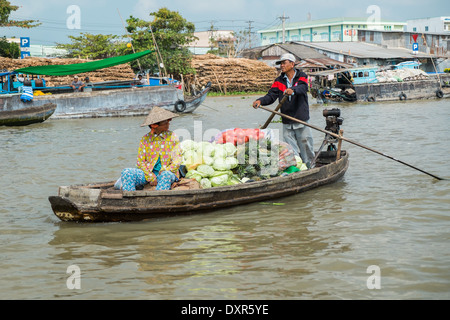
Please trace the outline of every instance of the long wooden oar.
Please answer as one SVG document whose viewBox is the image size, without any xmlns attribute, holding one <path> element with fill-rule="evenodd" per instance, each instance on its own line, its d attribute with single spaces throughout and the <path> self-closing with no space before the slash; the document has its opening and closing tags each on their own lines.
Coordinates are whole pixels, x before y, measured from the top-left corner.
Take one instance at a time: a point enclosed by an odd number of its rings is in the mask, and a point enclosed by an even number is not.
<svg viewBox="0 0 450 320">
<path fill-rule="evenodd" d="M 322 132 L 330 135 L 338 139 L 340 139 L 358 146 L 388 158 L 392 160 L 396 161 L 409 167 L 419 171 L 439 180 L 449 180 L 447 179 L 441 178 L 409 164 L 393 157 L 363 145 L 359 143 L 334 133 L 315 126 L 301 120 L 295 118 L 288 115 L 283 114 L 277 111 L 275 111 L 261 105 L 260 108 L 291 120 L 302 124 L 311 128 Z"/>
<path fill-rule="evenodd" d="M 275 115 L 276 114 L 271 114 L 271 115 L 265 123 L 261 128 L 261 129 L 265 129 L 270 124 L 272 120 Z M 287 99 L 288 97 L 289 96 L 285 95 L 275 109 L 275 111 L 278 111 Z"/>
</svg>

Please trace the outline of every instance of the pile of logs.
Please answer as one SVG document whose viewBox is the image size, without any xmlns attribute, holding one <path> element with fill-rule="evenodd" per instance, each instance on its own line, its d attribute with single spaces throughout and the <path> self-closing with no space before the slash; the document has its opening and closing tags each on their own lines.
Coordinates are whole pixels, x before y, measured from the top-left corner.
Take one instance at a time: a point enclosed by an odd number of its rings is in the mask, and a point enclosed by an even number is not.
<svg viewBox="0 0 450 320">
<path fill-rule="evenodd" d="M 16 69 L 34 66 L 53 65 L 60 65 L 80 63 L 88 62 L 93 60 L 75 59 L 68 59 L 54 58 L 50 59 L 46 58 L 28 57 L 24 59 L 13 59 L 0 57 L 0 70 L 11 71 Z M 97 82 L 115 80 L 134 80 L 135 74 L 129 64 L 123 64 L 103 69 L 85 73 L 77 74 L 79 76 L 80 80 L 84 82 L 84 78 L 88 76 L 91 82 Z M 66 76 L 44 76 L 47 86 L 62 86 L 72 83 L 74 75 L 70 75 Z"/>
<path fill-rule="evenodd" d="M 209 54 L 198 56 L 192 57 L 192 65 L 197 74 L 184 76 L 185 87 L 186 91 L 191 91 L 195 87 L 198 91 L 210 81 L 212 85 L 212 91 L 220 92 L 225 94 L 232 91 L 246 92 L 263 91 L 268 91 L 277 75 L 277 70 L 260 61 L 241 58 L 224 58 Z M 50 59 L 46 58 L 28 57 L 24 59 L 13 59 L 0 57 L 0 70 L 9 71 L 26 67 L 46 65 L 57 65 L 89 62 L 89 60 L 64 58 L 66 59 L 56 58 Z M 115 80 L 134 80 L 135 74 L 128 63 L 87 73 L 77 74 L 82 82 L 87 75 L 91 82 L 97 82 Z M 67 76 L 44 76 L 47 86 L 61 86 L 69 84 L 73 81 L 73 75 Z"/>
<path fill-rule="evenodd" d="M 196 71 L 196 75 L 189 75 L 184 78 L 186 90 L 194 86 L 198 90 L 205 86 L 208 82 L 212 82 L 211 90 L 225 94 L 232 91 L 246 92 L 263 91 L 268 91 L 277 75 L 276 68 L 271 67 L 260 61 L 241 58 L 223 58 L 210 54 L 198 56 L 192 57 L 192 66 Z"/>
</svg>

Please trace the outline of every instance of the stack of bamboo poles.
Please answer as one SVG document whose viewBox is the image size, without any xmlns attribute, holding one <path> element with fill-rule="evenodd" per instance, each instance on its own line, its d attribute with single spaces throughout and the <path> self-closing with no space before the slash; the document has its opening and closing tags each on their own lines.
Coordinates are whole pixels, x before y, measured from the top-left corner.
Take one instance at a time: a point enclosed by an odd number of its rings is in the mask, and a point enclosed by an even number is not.
<svg viewBox="0 0 450 320">
<path fill-rule="evenodd" d="M 223 58 L 210 54 L 194 56 L 192 60 L 192 66 L 196 71 L 196 75 L 188 75 L 185 79 L 185 87 L 190 88 L 194 86 L 199 89 L 211 81 L 213 91 L 220 92 L 224 94 L 231 91 L 240 91 L 244 92 L 259 91 L 268 91 L 277 75 L 276 69 L 267 65 L 260 61 L 241 58 Z"/>
<path fill-rule="evenodd" d="M 54 58 L 50 59 L 44 58 L 28 57 L 24 59 L 13 59 L 0 57 L 0 70 L 12 71 L 16 69 L 34 66 L 51 65 L 60 65 L 80 63 L 88 62 L 93 60 L 73 59 L 68 59 Z M 80 80 L 84 82 L 84 78 L 88 76 L 91 82 L 96 82 L 118 80 L 130 80 L 134 79 L 135 75 L 129 64 L 123 64 L 95 71 L 79 74 Z M 61 86 L 70 84 L 73 80 L 73 74 L 68 76 L 45 76 L 46 84 L 48 86 Z"/>
</svg>

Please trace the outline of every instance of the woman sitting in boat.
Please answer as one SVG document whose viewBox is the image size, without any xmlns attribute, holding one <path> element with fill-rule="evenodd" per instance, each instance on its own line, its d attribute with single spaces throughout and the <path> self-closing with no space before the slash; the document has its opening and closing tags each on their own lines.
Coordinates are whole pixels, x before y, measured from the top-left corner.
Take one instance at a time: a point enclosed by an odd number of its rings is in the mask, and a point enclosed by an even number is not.
<svg viewBox="0 0 450 320">
<path fill-rule="evenodd" d="M 138 187 L 148 184 L 156 186 L 156 190 L 170 190 L 172 183 L 179 179 L 179 168 L 182 161 L 181 150 L 178 137 L 171 131 L 169 131 L 169 124 L 172 118 L 179 116 L 164 109 L 157 107 L 153 107 L 151 111 L 141 126 L 149 126 L 151 130 L 149 133 L 142 137 L 138 151 L 137 164 L 137 168 L 127 168 L 122 171 L 120 179 L 116 182 L 115 187 L 126 191 L 134 191 Z"/>
</svg>

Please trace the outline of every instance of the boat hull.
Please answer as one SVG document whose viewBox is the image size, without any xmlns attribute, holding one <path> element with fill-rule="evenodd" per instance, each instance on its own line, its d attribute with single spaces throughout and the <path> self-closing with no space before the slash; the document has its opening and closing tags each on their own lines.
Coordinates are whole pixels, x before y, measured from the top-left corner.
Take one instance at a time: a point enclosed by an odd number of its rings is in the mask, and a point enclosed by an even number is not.
<svg viewBox="0 0 450 320">
<path fill-rule="evenodd" d="M 136 88 L 127 88 L 95 91 L 89 92 L 81 92 L 63 93 L 34 96 L 33 103 L 34 106 L 41 106 L 51 103 L 57 106 L 51 119 L 62 119 L 85 118 L 136 116 L 142 116 L 147 115 L 153 106 L 157 106 L 173 112 L 190 113 L 194 111 L 204 100 L 210 88 L 209 86 L 202 91 L 197 96 L 184 100 L 183 92 L 172 85 L 161 85 Z M 13 95 L 4 99 L 4 103 L 7 108 L 20 103 L 20 95 Z M 184 102 L 184 107 L 182 111 L 175 106 L 180 102 Z"/>
<path fill-rule="evenodd" d="M 364 101 L 370 102 L 379 101 L 396 101 L 414 99 L 427 99 L 448 97 L 448 93 L 446 89 L 441 89 L 438 82 L 435 80 L 422 80 L 418 81 L 408 81 L 392 83 L 381 83 L 363 84 L 355 85 L 354 89 L 356 92 L 357 101 L 365 102 Z M 443 96 L 439 96 L 439 91 L 442 92 Z"/>
<path fill-rule="evenodd" d="M 0 126 L 23 126 L 32 124 L 36 123 L 40 123 L 46 120 L 53 115 L 57 107 L 56 104 L 51 103 L 47 103 L 42 105 L 36 105 L 32 102 L 27 103 L 20 102 L 13 108 L 8 108 L 4 106 L 6 105 L 0 103 Z"/>
<path fill-rule="evenodd" d="M 94 184 L 60 187 L 58 196 L 50 196 L 49 200 L 53 211 L 57 217 L 64 221 L 101 222 L 128 221 L 136 221 L 165 216 L 182 215 L 206 212 L 228 207 L 293 195 L 327 184 L 334 182 L 344 175 L 348 167 L 348 154 L 343 150 L 341 159 L 335 161 L 336 152 L 323 152 L 324 156 L 318 157 L 322 165 L 309 170 L 293 173 L 287 176 L 281 176 L 266 180 L 223 187 L 216 187 L 207 189 L 156 191 L 124 191 L 112 189 L 113 182 Z"/>
</svg>

